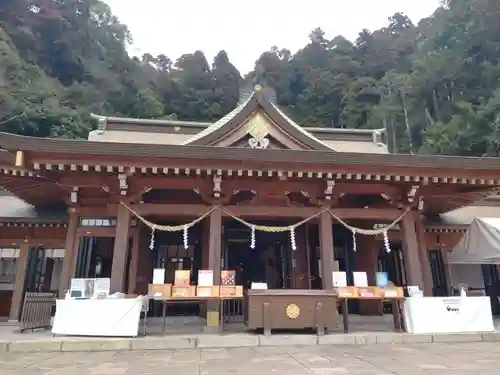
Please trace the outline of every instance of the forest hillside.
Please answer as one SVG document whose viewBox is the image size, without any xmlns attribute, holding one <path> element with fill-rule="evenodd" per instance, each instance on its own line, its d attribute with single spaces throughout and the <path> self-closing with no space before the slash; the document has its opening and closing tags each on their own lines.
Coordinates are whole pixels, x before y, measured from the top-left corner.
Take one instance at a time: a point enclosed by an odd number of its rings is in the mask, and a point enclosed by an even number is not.
<svg viewBox="0 0 500 375">
<path fill-rule="evenodd" d="M 357 39 L 352 42 L 339 35 L 329 40 L 320 28 L 311 31 L 308 44 L 294 54 L 279 45 L 263 52 L 248 75 L 243 78 L 224 50 L 209 62 L 202 51 L 189 51 L 174 62 L 166 55 L 145 54 L 140 58 L 130 58 L 126 49 L 132 38 L 126 26 L 120 23 L 106 4 L 98 0 L 3 0 L 0 4 L 0 130 L 32 136 L 84 138 L 95 123 L 88 118 L 90 113 L 141 118 L 174 118 L 180 120 L 215 121 L 237 106 L 240 95 L 259 83 L 273 90 L 278 104 L 301 125 L 343 128 L 387 128 L 390 151 L 460 155 L 499 155 L 500 148 L 500 2 L 496 0 L 446 0 L 435 14 L 415 25 L 402 13 L 394 14 L 382 30 L 361 30 Z"/>
</svg>

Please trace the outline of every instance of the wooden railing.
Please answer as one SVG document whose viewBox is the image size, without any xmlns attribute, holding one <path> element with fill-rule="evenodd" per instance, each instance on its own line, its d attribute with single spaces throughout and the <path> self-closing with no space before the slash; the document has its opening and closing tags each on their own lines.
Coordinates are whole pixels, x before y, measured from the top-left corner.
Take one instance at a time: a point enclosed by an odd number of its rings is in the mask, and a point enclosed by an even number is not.
<svg viewBox="0 0 500 375">
<path fill-rule="evenodd" d="M 26 292 L 23 305 L 20 322 L 20 328 L 21 332 L 28 330 L 43 329 L 50 329 L 51 325 L 52 310 L 56 300 L 56 293 L 54 292 L 45 293 L 33 292 Z"/>
<path fill-rule="evenodd" d="M 244 305 L 245 301 L 242 299 L 238 300 L 231 300 L 223 301 L 223 311 L 222 311 L 224 318 L 224 322 L 227 323 L 244 322 Z"/>
</svg>

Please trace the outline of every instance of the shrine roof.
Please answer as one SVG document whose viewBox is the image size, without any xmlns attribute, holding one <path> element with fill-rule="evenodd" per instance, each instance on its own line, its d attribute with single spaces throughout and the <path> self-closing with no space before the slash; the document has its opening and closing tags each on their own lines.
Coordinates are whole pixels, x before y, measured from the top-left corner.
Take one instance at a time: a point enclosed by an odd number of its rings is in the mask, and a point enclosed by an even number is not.
<svg viewBox="0 0 500 375">
<path fill-rule="evenodd" d="M 67 216 L 66 212 L 59 210 L 36 208 L 23 200 L 0 188 L 0 221 L 19 222 L 67 222 Z"/>
<path fill-rule="evenodd" d="M 98 120 L 98 129 L 89 133 L 89 140 L 96 141 L 128 143 L 154 143 L 186 145 L 217 145 L 217 141 L 229 135 L 245 124 L 254 114 L 260 111 L 288 137 L 301 145 L 300 149 L 319 150 L 331 150 L 341 152 L 379 153 L 388 153 L 387 147 L 382 140 L 384 129 L 346 129 L 311 127 L 304 127 L 296 123 L 289 117 L 261 90 L 257 89 L 244 100 L 232 111 L 214 123 L 204 122 L 191 122 L 168 119 L 141 119 L 99 116 L 94 114 L 91 116 Z"/>
<path fill-rule="evenodd" d="M 245 121 L 249 116 L 260 108 L 277 124 L 291 136 L 303 143 L 308 149 L 315 150 L 329 150 L 333 149 L 297 124 L 287 116 L 267 97 L 263 91 L 254 91 L 249 98 L 238 106 L 231 112 L 196 135 L 183 142 L 184 145 L 210 145 L 235 129 Z"/>
<path fill-rule="evenodd" d="M 7 133 L 0 133 L 0 149 L 11 151 L 28 151 L 33 154 L 42 153 L 69 155 L 74 159 L 79 156 L 83 159 L 88 159 L 88 156 L 101 157 L 120 157 L 124 162 L 129 157 L 161 158 L 224 161 L 230 161 L 237 162 L 241 161 L 258 163 L 269 162 L 288 164 L 292 163 L 296 166 L 303 164 L 342 166 L 357 165 L 380 168 L 393 167 L 423 169 L 440 169 L 444 168 L 460 170 L 500 171 L 500 164 L 497 157 L 467 157 L 397 154 L 366 154 L 350 152 L 338 153 L 329 149 L 325 150 L 296 150 L 239 148 L 231 147 L 224 148 L 208 146 L 129 143 L 102 142 L 21 136 Z"/>
<path fill-rule="evenodd" d="M 440 214 L 434 218 L 430 218 L 427 222 L 430 226 L 458 227 L 462 227 L 464 228 L 470 225 L 475 218 L 482 217 L 500 217 L 500 195 L 494 195 L 482 200 L 479 200 L 471 204 Z"/>
</svg>

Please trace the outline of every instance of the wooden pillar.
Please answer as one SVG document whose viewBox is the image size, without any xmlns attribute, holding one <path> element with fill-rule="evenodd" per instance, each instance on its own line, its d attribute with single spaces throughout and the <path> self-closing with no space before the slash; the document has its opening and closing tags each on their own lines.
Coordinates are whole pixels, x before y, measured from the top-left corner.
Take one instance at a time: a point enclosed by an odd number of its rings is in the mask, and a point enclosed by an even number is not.
<svg viewBox="0 0 500 375">
<path fill-rule="evenodd" d="M 420 262 L 419 247 L 415 223 L 415 218 L 412 212 L 408 212 L 401 221 L 403 251 L 406 274 L 407 285 L 412 286 L 418 286 L 422 290 L 424 288 Z"/>
<path fill-rule="evenodd" d="M 11 302 L 11 306 L 9 316 L 9 321 L 18 321 L 20 317 L 20 313 L 22 308 L 24 289 L 29 256 L 30 249 L 30 245 L 27 239 L 25 242 L 21 244 L 19 257 L 16 262 L 16 272 L 13 295 Z"/>
<path fill-rule="evenodd" d="M 423 280 L 424 296 L 433 296 L 433 282 L 431 270 L 428 255 L 428 250 L 426 240 L 424 227 L 420 213 L 418 211 L 414 213 L 415 223 L 419 248 L 419 255 L 421 266 L 421 272 Z"/>
<path fill-rule="evenodd" d="M 206 270 L 210 269 L 209 264 L 210 232 L 210 218 L 202 220 L 201 250 L 201 269 Z M 200 306 L 200 316 L 207 319 L 207 303 L 203 302 Z"/>
<path fill-rule="evenodd" d="M 378 256 L 377 237 L 375 236 L 356 234 L 357 250 L 354 255 L 356 271 L 367 272 L 368 285 L 372 286 L 376 285 L 376 274 L 378 267 Z M 359 315 L 380 315 L 382 311 L 382 305 L 377 301 L 359 301 Z"/>
<path fill-rule="evenodd" d="M 76 273 L 77 263 L 79 253 L 80 245 L 81 240 L 84 236 L 77 231 L 77 233 L 74 244 L 73 245 L 73 259 L 70 264 L 70 272 L 69 276 L 68 287 L 69 290 L 71 278 L 75 277 Z"/>
<path fill-rule="evenodd" d="M 137 230 L 133 235 L 132 239 L 131 258 L 129 268 L 129 276 L 128 283 L 129 281 L 128 290 L 128 294 L 132 294 L 136 293 L 138 267 L 139 259 L 139 233 Z"/>
<path fill-rule="evenodd" d="M 209 269 L 213 271 L 214 285 L 220 285 L 221 261 L 221 257 L 222 245 L 221 241 L 222 233 L 222 213 L 220 209 L 215 209 L 209 216 L 210 229 L 209 236 L 209 250 L 208 263 Z M 220 309 L 219 301 L 209 301 L 207 305 L 207 327 L 219 327 Z"/>
<path fill-rule="evenodd" d="M 152 280 L 152 267 L 153 269 L 151 249 L 149 249 L 150 241 L 151 229 L 141 222 L 140 221 L 137 233 L 138 239 L 138 252 L 136 284 L 136 293 L 141 294 L 148 294 L 148 285 Z"/>
<path fill-rule="evenodd" d="M 124 292 L 126 268 L 129 243 L 129 231 L 131 215 L 129 210 L 125 206 L 120 204 L 117 210 L 117 221 L 112 264 L 110 290 L 111 293 L 120 292 Z"/>
<path fill-rule="evenodd" d="M 323 289 L 333 289 L 333 278 L 332 273 L 334 269 L 334 246 L 333 235 L 332 218 L 330 212 L 325 211 L 320 214 L 320 251 L 322 272 L 321 273 L 322 281 L 322 285 Z"/>
<path fill-rule="evenodd" d="M 78 242 L 77 239 L 77 234 L 78 224 L 79 219 L 72 209 L 69 212 L 69 218 L 66 236 L 65 249 L 63 261 L 62 271 L 60 281 L 59 291 L 58 293 L 60 298 L 64 298 L 65 291 L 69 289 L 70 285 L 70 281 L 74 274 L 74 270 L 76 266 L 77 255 L 78 247 L 74 244 Z"/>
<path fill-rule="evenodd" d="M 210 218 L 208 218 L 202 221 L 202 234 L 201 238 L 202 244 L 202 257 L 201 266 L 203 270 L 208 270 L 209 268 L 210 261 L 209 260 L 210 256 L 209 252 L 210 244 L 210 224 L 211 226 Z"/>
</svg>

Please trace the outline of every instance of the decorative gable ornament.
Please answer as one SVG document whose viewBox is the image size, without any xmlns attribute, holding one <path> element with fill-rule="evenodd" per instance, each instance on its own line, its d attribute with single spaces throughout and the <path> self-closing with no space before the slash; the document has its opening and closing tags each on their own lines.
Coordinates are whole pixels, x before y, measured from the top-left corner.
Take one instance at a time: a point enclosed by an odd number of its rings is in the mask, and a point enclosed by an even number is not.
<svg viewBox="0 0 500 375">
<path fill-rule="evenodd" d="M 268 147 L 270 143 L 269 139 L 265 137 L 260 138 L 252 137 L 253 138 L 249 138 L 248 143 L 251 148 L 265 149 L 268 148 Z"/>
</svg>

